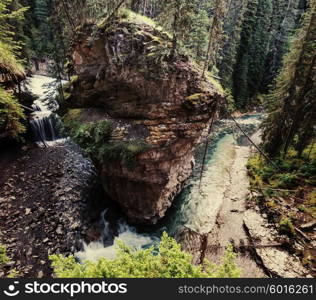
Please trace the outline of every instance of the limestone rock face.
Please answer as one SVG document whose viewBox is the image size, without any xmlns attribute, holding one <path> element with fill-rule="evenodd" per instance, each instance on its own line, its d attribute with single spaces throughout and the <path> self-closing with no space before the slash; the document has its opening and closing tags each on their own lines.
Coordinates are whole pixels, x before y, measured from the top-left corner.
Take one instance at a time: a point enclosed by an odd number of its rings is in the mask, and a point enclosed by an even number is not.
<svg viewBox="0 0 316 300">
<path fill-rule="evenodd" d="M 107 119 L 112 123 L 113 129 L 112 143 L 123 141 L 141 140 L 149 146 L 145 152 L 136 155 L 133 168 L 128 168 L 120 161 L 100 162 L 101 173 L 104 189 L 111 198 L 118 201 L 132 223 L 154 223 L 163 216 L 175 197 L 181 190 L 184 182 L 190 176 L 194 162 L 193 153 L 203 134 L 208 128 L 213 116 L 217 119 L 217 111 L 224 97 L 220 86 L 210 78 L 201 79 L 201 70 L 192 63 L 183 54 L 171 59 L 170 55 L 172 42 L 169 35 L 152 25 L 125 18 L 118 19 L 96 31 L 89 25 L 84 26 L 78 33 L 73 45 L 73 60 L 76 77 L 71 88 L 71 95 L 64 105 L 70 108 L 98 108 L 100 119 Z M 89 122 L 88 113 L 80 121 Z"/>
</svg>

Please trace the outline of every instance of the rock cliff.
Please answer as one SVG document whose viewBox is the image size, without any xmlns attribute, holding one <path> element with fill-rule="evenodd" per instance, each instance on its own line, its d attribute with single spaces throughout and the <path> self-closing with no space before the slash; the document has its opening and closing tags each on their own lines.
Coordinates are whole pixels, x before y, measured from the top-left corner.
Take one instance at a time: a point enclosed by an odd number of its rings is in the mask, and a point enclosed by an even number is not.
<svg viewBox="0 0 316 300">
<path fill-rule="evenodd" d="M 207 131 L 212 118 L 217 118 L 217 109 L 224 97 L 220 85 L 211 78 L 202 79 L 200 69 L 184 55 L 179 54 L 171 60 L 171 37 L 160 28 L 136 15 L 126 15 L 114 20 L 110 24 L 86 25 L 79 29 L 73 44 L 73 65 L 76 76 L 72 77 L 72 85 L 65 88 L 65 101 L 62 107 L 69 109 L 64 119 L 66 126 L 78 142 L 92 154 L 100 167 L 103 185 L 106 192 L 112 199 L 118 201 L 132 223 L 154 223 L 163 216 L 175 197 L 181 190 L 186 179 L 190 176 L 194 163 L 194 151 L 201 138 L 203 132 Z M 106 135 L 99 134 L 100 128 L 107 131 Z M 97 126 L 101 122 L 106 122 L 107 126 Z M 87 144 L 87 133 L 90 139 Z"/>
</svg>

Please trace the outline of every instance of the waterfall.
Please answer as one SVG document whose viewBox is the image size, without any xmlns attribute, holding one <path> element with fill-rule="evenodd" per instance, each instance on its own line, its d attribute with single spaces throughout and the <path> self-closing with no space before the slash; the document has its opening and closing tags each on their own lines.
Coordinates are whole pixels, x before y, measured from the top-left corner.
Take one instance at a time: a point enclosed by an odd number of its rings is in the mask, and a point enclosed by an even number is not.
<svg viewBox="0 0 316 300">
<path fill-rule="evenodd" d="M 101 258 L 114 259 L 116 258 L 118 248 L 115 243 L 115 239 L 121 240 L 125 245 L 135 249 L 147 248 L 153 245 L 157 242 L 157 238 L 146 234 L 139 234 L 134 227 L 129 226 L 124 220 L 120 220 L 116 225 L 117 229 L 117 234 L 114 238 L 110 228 L 109 223 L 106 218 L 108 210 L 104 210 L 101 215 L 101 220 L 103 228 L 102 234 L 101 238 L 97 241 L 93 242 L 89 244 L 83 243 L 83 251 L 75 253 L 75 257 L 76 257 L 81 261 L 89 260 L 90 261 L 97 261 Z"/>
<path fill-rule="evenodd" d="M 54 113 L 58 108 L 58 104 L 55 99 L 57 92 L 57 84 L 55 79 L 49 77 L 37 75 L 33 75 L 33 76 L 28 83 L 30 90 L 39 98 L 33 103 L 32 107 L 34 111 L 31 115 L 30 121 L 30 125 L 32 130 L 35 141 L 40 147 L 45 146 L 45 147 L 54 145 L 57 142 L 63 141 L 65 139 L 61 139 L 58 132 L 56 124 L 56 116 Z"/>
<path fill-rule="evenodd" d="M 49 144 L 46 142 L 57 140 L 58 136 L 58 135 L 57 131 L 55 127 L 55 123 L 53 118 L 52 113 L 48 112 L 50 113 L 40 111 L 36 111 L 36 112 L 32 114 L 32 117 L 30 121 L 31 128 L 36 142 L 38 143 L 42 143 L 46 145 Z"/>
</svg>

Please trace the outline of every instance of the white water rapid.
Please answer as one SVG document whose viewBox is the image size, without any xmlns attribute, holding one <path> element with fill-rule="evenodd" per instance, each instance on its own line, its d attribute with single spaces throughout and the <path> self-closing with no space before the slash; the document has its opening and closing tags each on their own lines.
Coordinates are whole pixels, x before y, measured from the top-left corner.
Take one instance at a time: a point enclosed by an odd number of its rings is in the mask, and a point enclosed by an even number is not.
<svg viewBox="0 0 316 300">
<path fill-rule="evenodd" d="M 39 75 L 33 75 L 28 81 L 28 87 L 32 92 L 38 99 L 34 101 L 32 107 L 34 111 L 31 115 L 30 123 L 34 137 L 35 141 L 40 147 L 46 146 L 52 146 L 56 144 L 65 141 L 59 137 L 58 129 L 57 131 L 56 126 L 56 118 L 54 113 L 58 108 L 58 104 L 55 98 L 58 93 L 58 84 L 55 78 Z"/>
</svg>

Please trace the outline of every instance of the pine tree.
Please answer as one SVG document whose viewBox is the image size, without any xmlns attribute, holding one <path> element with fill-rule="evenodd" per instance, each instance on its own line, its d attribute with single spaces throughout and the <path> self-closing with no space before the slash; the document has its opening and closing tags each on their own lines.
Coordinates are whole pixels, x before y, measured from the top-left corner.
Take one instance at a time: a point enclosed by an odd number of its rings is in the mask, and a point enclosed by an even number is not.
<svg viewBox="0 0 316 300">
<path fill-rule="evenodd" d="M 256 17 L 259 4 L 259 0 L 249 0 L 243 23 L 241 35 L 240 44 L 237 54 L 236 64 L 233 77 L 233 92 L 236 104 L 238 108 L 245 108 L 247 103 L 248 97 L 248 75 L 250 63 L 251 59 L 249 51 L 252 45 L 254 32 L 257 19 Z"/>
<path fill-rule="evenodd" d="M 316 50 L 316 0 L 310 0 L 309 5 L 309 10 L 305 16 L 302 28 L 296 33 L 296 37 L 292 44 L 290 53 L 285 57 L 284 66 L 277 80 L 276 87 L 274 91 L 270 94 L 271 107 L 269 116 L 264 126 L 264 133 L 265 149 L 269 154 L 274 156 L 280 153 L 286 154 L 290 146 L 294 146 L 300 156 L 306 146 L 311 142 L 315 135 L 316 117 Z"/>
<path fill-rule="evenodd" d="M 19 57 L 21 53 L 21 43 L 16 40 L 16 36 L 13 26 L 14 22 L 19 22 L 23 20 L 27 8 L 23 7 L 20 7 L 16 9 L 10 8 L 14 0 L 0 0 L 0 78 L 0 82 L 6 81 L 5 78 L 13 80 L 17 79 L 18 76 L 23 77 L 24 73 L 22 63 Z"/>
<path fill-rule="evenodd" d="M 21 123 L 21 121 L 24 117 L 23 111 L 18 102 L 12 94 L 3 88 L 12 83 L 18 84 L 25 77 L 22 62 L 17 58 L 20 56 L 21 44 L 15 39 L 16 37 L 12 25 L 15 22 L 19 22 L 24 19 L 24 14 L 27 8 L 10 6 L 13 4 L 12 0 L 0 0 L 0 84 L 3 84 L 0 87 L 0 137 L 5 137 L 10 136 L 16 138 L 17 136 L 25 131 L 25 127 Z"/>
<path fill-rule="evenodd" d="M 213 10 L 213 14 L 211 20 L 208 41 L 208 47 L 205 60 L 202 77 L 204 77 L 206 71 L 208 70 L 212 71 L 214 66 L 216 65 L 217 60 L 217 56 L 221 48 L 224 36 L 223 33 L 223 25 L 227 7 L 224 2 L 224 0 L 215 0 Z"/>
<path fill-rule="evenodd" d="M 238 48 L 240 44 L 240 36 L 244 19 L 244 15 L 248 0 L 238 0 L 236 1 L 230 0 L 228 7 L 227 17 L 225 19 L 224 28 L 225 38 L 223 47 L 220 53 L 220 58 L 218 66 L 219 70 L 219 75 L 221 79 L 221 82 L 226 89 L 232 90 L 233 86 L 233 78 L 234 68 L 236 64 L 236 57 Z"/>
<path fill-rule="evenodd" d="M 261 85 L 265 68 L 266 57 L 269 50 L 270 32 L 272 9 L 272 4 L 271 0 L 250 0 L 248 5 L 241 35 L 241 41 L 237 56 L 236 67 L 234 78 L 234 96 L 238 107 L 244 109 L 253 97 L 256 96 L 261 89 Z"/>
<path fill-rule="evenodd" d="M 306 0 L 273 0 L 273 12 L 271 18 L 270 34 L 269 51 L 266 57 L 265 69 L 263 77 L 262 88 L 261 92 L 267 93 L 270 86 L 273 82 L 279 71 L 282 66 L 282 59 L 289 49 L 289 41 L 292 36 L 299 25 L 302 15 L 306 9 Z"/>
</svg>

